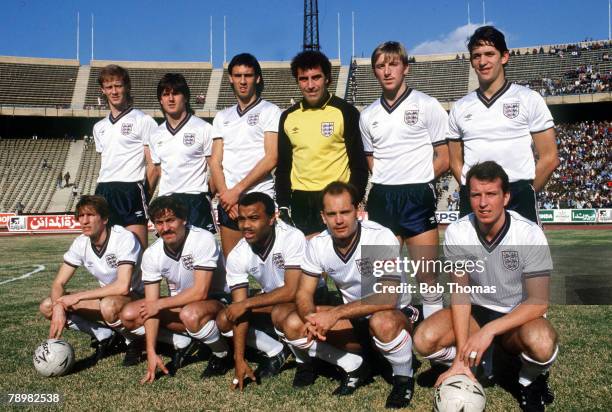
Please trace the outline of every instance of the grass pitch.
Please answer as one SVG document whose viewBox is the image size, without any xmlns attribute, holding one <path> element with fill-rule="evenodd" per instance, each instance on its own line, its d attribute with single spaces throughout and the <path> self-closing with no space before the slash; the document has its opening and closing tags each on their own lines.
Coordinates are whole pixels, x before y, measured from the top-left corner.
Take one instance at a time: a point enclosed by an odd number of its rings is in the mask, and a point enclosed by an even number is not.
<svg viewBox="0 0 612 412">
<path fill-rule="evenodd" d="M 229 389 L 232 372 L 223 377 L 201 381 L 198 376 L 206 363 L 200 362 L 191 364 L 180 370 L 175 378 L 161 378 L 151 385 L 143 386 L 138 383 L 145 371 L 145 364 L 130 368 L 121 367 L 122 354 L 107 358 L 95 366 L 64 377 L 47 379 L 40 377 L 32 367 L 32 355 L 36 346 L 47 337 L 49 323 L 38 314 L 38 303 L 47 295 L 59 264 L 74 236 L 50 236 L 46 237 L 16 237 L 0 238 L 0 283 L 32 271 L 39 265 L 44 265 L 45 269 L 28 277 L 0 284 L 0 389 L 2 409 L 40 409 L 41 405 L 25 407 L 7 404 L 7 393 L 59 393 L 62 398 L 61 404 L 42 407 L 72 410 L 275 410 L 279 411 L 314 410 L 353 411 L 382 410 L 390 387 L 381 377 L 376 377 L 375 382 L 357 391 L 352 397 L 339 398 L 329 395 L 338 383 L 321 376 L 311 388 L 297 391 L 291 387 L 294 365 L 291 360 L 281 375 L 257 385 L 250 385 L 242 394 Z M 549 318 L 559 333 L 561 348 L 559 357 L 551 372 L 551 384 L 556 394 L 556 402 L 548 409 L 562 411 L 612 411 L 612 358 L 612 341 L 609 328 L 612 323 L 612 308 L 608 306 L 555 306 L 549 309 Z M 612 234 L 606 231 L 550 231 L 546 234 L 552 244 L 571 246 L 588 244 L 612 247 Z M 498 387 L 487 389 L 487 411 L 518 410 L 518 404 L 510 394 Z M 63 335 L 75 348 L 77 360 L 91 355 L 88 336 L 67 330 Z M 410 410 L 419 411 L 431 410 L 433 389 L 417 387 Z M 96 281 L 81 268 L 70 283 L 71 289 L 96 287 Z M 428 370 L 428 363 L 424 362 L 418 373 Z M 578 271 L 581 262 L 577 261 L 574 270 Z"/>
</svg>

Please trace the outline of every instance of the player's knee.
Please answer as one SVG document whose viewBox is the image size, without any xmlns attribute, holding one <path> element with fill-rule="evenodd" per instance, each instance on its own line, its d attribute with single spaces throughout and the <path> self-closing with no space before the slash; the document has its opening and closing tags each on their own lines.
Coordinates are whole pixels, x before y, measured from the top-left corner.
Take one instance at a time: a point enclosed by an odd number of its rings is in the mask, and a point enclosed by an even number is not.
<svg viewBox="0 0 612 412">
<path fill-rule="evenodd" d="M 547 325 L 546 327 L 528 328 L 530 329 L 524 328 L 520 334 L 520 338 L 530 357 L 539 362 L 545 362 L 553 356 L 557 345 L 557 335 L 555 330 L 551 326 Z"/>
<path fill-rule="evenodd" d="M 395 314 L 394 311 L 381 311 L 373 314 L 369 320 L 369 327 L 373 335 L 383 342 L 388 342 L 394 339 L 399 333 L 403 327 L 402 323 Z"/>
<path fill-rule="evenodd" d="M 297 314 L 294 312 L 286 316 L 281 326 L 281 330 L 285 335 L 288 339 L 293 340 L 301 338 L 303 336 L 300 336 L 304 325 L 301 319 Z"/>
<path fill-rule="evenodd" d="M 120 314 L 122 305 L 118 300 L 111 297 L 106 297 L 100 300 L 100 310 L 102 317 L 107 323 L 111 323 L 116 322 Z"/>
<path fill-rule="evenodd" d="M 281 304 L 282 305 L 278 305 L 274 306 L 271 312 L 271 319 L 273 324 L 275 328 L 281 330 L 282 326 L 282 323 L 287 316 L 288 314 L 288 310 L 286 306 Z"/>
<path fill-rule="evenodd" d="M 233 323 L 229 321 L 229 320 L 226 315 L 226 310 L 224 309 L 217 314 L 216 321 L 218 329 L 223 333 L 228 332 L 233 328 Z"/>
<path fill-rule="evenodd" d="M 39 310 L 42 315 L 48 319 L 51 319 L 53 310 L 51 298 L 47 297 L 41 302 L 39 306 Z"/>
<path fill-rule="evenodd" d="M 423 356 L 427 356 L 434 352 L 435 352 L 436 346 L 437 337 L 434 328 L 430 327 L 429 328 L 427 324 L 423 324 L 418 327 L 414 333 L 413 340 L 413 346 L 416 351 Z"/>
<path fill-rule="evenodd" d="M 188 330 L 195 331 L 199 330 L 200 317 L 199 313 L 188 305 L 181 310 L 179 314 L 179 317 L 181 321 L 185 326 Z"/>
<path fill-rule="evenodd" d="M 141 317 L 138 310 L 138 306 L 135 304 L 128 304 L 123 307 L 121 311 L 119 316 L 123 324 L 128 328 L 128 324 L 132 324 L 137 321 Z"/>
</svg>

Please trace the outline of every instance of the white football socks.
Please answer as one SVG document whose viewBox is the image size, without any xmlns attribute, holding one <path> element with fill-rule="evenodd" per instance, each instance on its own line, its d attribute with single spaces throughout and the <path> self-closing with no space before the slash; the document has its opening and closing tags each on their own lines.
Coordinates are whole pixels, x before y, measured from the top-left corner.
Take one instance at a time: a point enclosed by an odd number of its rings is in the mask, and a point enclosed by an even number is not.
<svg viewBox="0 0 612 412">
<path fill-rule="evenodd" d="M 249 327 L 246 339 L 246 344 L 263 352 L 269 357 L 273 357 L 279 354 L 283 349 L 283 344 L 277 340 L 273 338 L 264 332 L 251 327 Z"/>
<path fill-rule="evenodd" d="M 187 331 L 190 336 L 202 342 L 210 348 L 214 355 L 220 358 L 227 356 L 229 349 L 228 345 L 224 337 L 222 337 L 216 324 L 215 320 L 209 320 L 199 331 L 195 332 Z"/>
<path fill-rule="evenodd" d="M 394 377 L 395 376 L 413 376 L 412 361 L 412 339 L 406 330 L 402 329 L 398 335 L 389 342 L 385 343 L 374 337 L 373 338 L 375 345 L 392 367 Z"/>
<path fill-rule="evenodd" d="M 107 339 L 111 337 L 113 333 L 112 329 L 100 323 L 86 319 L 74 313 L 69 313 L 67 317 L 67 324 L 69 329 L 86 333 L 91 336 L 100 341 Z"/>
<path fill-rule="evenodd" d="M 528 386 L 540 375 L 548 371 L 551 366 L 554 362 L 556 358 L 558 353 L 559 347 L 557 346 L 551 358 L 544 362 L 539 362 L 534 360 L 527 355 L 523 351 L 520 355 L 522 366 L 519 372 L 519 383 L 523 386 Z"/>
<path fill-rule="evenodd" d="M 432 362 L 439 363 L 450 367 L 452 363 L 456 356 L 456 349 L 455 345 L 450 347 L 442 348 L 442 349 L 427 356 L 424 357 Z"/>
</svg>

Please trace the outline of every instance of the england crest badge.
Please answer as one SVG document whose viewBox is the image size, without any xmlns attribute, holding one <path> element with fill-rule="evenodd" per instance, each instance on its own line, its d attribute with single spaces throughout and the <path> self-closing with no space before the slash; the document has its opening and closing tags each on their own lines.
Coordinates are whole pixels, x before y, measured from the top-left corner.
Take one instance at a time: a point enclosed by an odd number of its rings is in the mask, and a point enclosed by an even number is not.
<svg viewBox="0 0 612 412">
<path fill-rule="evenodd" d="M 183 136 L 183 144 L 186 146 L 192 146 L 195 142 L 195 133 L 185 133 Z"/>
<path fill-rule="evenodd" d="M 504 116 L 510 119 L 512 119 L 516 118 L 519 114 L 520 109 L 520 105 L 517 101 L 516 103 L 504 103 L 503 106 L 503 112 Z"/>
<path fill-rule="evenodd" d="M 415 110 L 406 110 L 404 113 L 404 121 L 407 125 L 411 126 L 416 124 L 418 122 L 419 114 L 419 110 L 417 109 Z"/>
<path fill-rule="evenodd" d="M 518 251 L 508 250 L 506 251 L 502 251 L 501 256 L 502 254 L 502 261 L 504 268 L 510 271 L 514 271 L 518 269 L 520 261 L 519 259 L 519 255 Z"/>
<path fill-rule="evenodd" d="M 334 122 L 322 122 L 321 125 L 321 134 L 325 137 L 329 137 L 333 135 L 334 131 Z"/>
</svg>

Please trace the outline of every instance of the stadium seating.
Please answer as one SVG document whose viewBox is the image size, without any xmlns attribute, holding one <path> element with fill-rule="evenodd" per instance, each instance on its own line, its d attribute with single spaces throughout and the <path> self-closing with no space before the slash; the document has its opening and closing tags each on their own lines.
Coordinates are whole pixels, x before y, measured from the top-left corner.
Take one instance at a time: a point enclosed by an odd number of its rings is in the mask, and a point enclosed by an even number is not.
<svg viewBox="0 0 612 412">
<path fill-rule="evenodd" d="M 41 139 L 36 140 L 26 139 L 1 139 L 0 144 L 0 191 L 2 195 L 0 199 L 0 211 L 14 211 L 17 202 L 21 202 L 24 206 L 24 213 L 45 213 L 56 188 L 56 179 L 59 173 L 63 172 L 70 144 L 68 140 L 62 139 Z M 45 158 L 49 167 L 43 169 L 42 165 Z"/>
<path fill-rule="evenodd" d="M 95 149 L 95 145 L 92 143 L 84 146 L 77 175 L 75 178 L 75 184 L 79 189 L 80 195 L 90 194 L 94 194 L 101 163 L 101 156 Z M 71 196 L 66 206 L 65 211 L 68 212 L 73 211 L 77 199 L 73 196 Z"/>
<path fill-rule="evenodd" d="M 262 97 L 283 109 L 291 106 L 291 100 L 300 101 L 302 96 L 290 69 L 289 63 L 277 62 L 261 62 L 262 70 L 265 86 Z M 227 74 L 227 68 L 225 68 L 218 99 L 217 106 L 218 110 L 233 106 L 236 102 Z M 334 89 L 338 78 L 340 67 L 337 63 L 332 62 L 332 89 Z"/>
<path fill-rule="evenodd" d="M 43 59 L 8 57 L 0 57 L 0 100 L 0 105 L 35 107 L 68 107 L 71 101 L 79 68 L 78 62 L 74 60 Z"/>
<path fill-rule="evenodd" d="M 197 96 L 205 96 L 209 84 L 212 68 L 209 63 L 170 63 L 162 62 L 158 63 L 150 62 L 116 62 L 129 70 L 132 86 L 132 92 L 135 107 L 142 109 L 159 109 L 159 104 L 156 94 L 157 85 L 160 78 L 165 74 L 171 72 L 183 74 L 188 82 L 191 93 L 191 104 L 193 108 L 202 107 L 203 103 L 196 104 Z M 102 103 L 100 89 L 97 80 L 102 67 L 113 62 L 102 61 L 92 62 L 85 102 L 85 107 L 98 107 L 98 97 Z"/>
<path fill-rule="evenodd" d="M 468 60 L 454 59 L 453 60 L 419 61 L 410 64 L 411 68 L 406 80 L 409 86 L 435 97 L 440 101 L 455 101 L 467 93 L 470 66 Z M 356 82 L 356 86 L 354 102 L 355 106 L 367 106 L 381 96 L 381 88 L 373 74 L 369 59 L 357 59 L 353 67 L 353 72 L 349 73 L 349 80 L 354 74 Z M 351 95 L 352 91 L 348 90 L 347 97 Z"/>
</svg>

